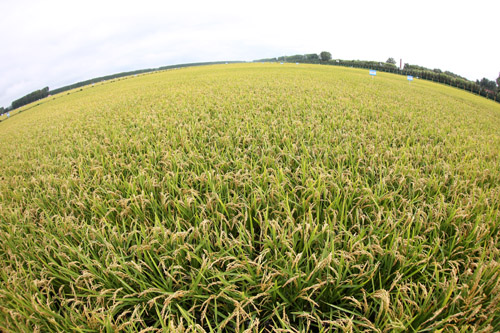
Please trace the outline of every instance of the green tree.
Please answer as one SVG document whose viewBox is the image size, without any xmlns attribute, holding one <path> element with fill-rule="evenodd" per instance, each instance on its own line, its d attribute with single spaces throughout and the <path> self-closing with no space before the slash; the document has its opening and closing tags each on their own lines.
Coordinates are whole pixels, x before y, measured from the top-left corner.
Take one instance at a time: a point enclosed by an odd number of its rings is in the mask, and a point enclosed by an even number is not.
<svg viewBox="0 0 500 333">
<path fill-rule="evenodd" d="M 319 56 L 316 54 L 306 54 L 305 56 L 306 60 L 311 61 L 319 60 Z"/>
<path fill-rule="evenodd" d="M 17 108 L 35 101 L 43 98 L 47 97 L 49 92 L 49 88 L 45 86 L 45 88 L 38 90 L 35 91 L 23 97 L 12 102 L 12 109 L 16 109 Z"/>
<path fill-rule="evenodd" d="M 322 51 L 320 54 L 320 57 L 321 61 L 328 61 L 332 59 L 332 57 L 331 53 L 326 51 Z"/>
<path fill-rule="evenodd" d="M 495 91 L 497 87 L 497 86 L 495 82 L 496 81 L 492 81 L 486 78 L 484 78 L 480 81 L 477 81 L 478 84 L 483 88 L 491 91 Z"/>
<path fill-rule="evenodd" d="M 386 63 L 395 65 L 396 64 L 396 60 L 394 58 L 390 57 L 386 60 Z"/>
<path fill-rule="evenodd" d="M 499 76 L 496 80 L 497 85 L 497 89 L 499 90 L 500 93 L 500 74 L 499 72 Z"/>
</svg>

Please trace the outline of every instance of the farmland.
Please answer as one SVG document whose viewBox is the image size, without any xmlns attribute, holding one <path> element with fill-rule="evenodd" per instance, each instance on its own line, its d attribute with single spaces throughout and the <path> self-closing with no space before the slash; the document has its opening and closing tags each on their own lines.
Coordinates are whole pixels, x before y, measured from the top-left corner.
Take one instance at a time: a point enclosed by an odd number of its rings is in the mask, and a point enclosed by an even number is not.
<svg viewBox="0 0 500 333">
<path fill-rule="evenodd" d="M 500 330 L 500 105 L 464 91 L 418 79 L 410 84 L 402 77 L 384 72 L 371 79 L 367 70 L 300 64 L 230 64 L 159 72 L 81 88 L 44 99 L 42 103 L 0 123 L 0 331 L 138 331 L 143 330 L 240 331 L 347 331 Z"/>
</svg>

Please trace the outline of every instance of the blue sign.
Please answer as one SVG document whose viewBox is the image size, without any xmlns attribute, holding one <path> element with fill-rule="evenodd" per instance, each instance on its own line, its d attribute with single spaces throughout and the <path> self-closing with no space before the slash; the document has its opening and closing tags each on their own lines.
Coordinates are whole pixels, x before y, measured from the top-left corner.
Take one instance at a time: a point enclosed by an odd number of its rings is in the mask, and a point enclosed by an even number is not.
<svg viewBox="0 0 500 333">
<path fill-rule="evenodd" d="M 369 70 L 369 75 L 376 76 L 376 70 Z"/>
<path fill-rule="evenodd" d="M 408 75 L 407 78 L 408 81 L 413 81 L 413 76 Z"/>
</svg>

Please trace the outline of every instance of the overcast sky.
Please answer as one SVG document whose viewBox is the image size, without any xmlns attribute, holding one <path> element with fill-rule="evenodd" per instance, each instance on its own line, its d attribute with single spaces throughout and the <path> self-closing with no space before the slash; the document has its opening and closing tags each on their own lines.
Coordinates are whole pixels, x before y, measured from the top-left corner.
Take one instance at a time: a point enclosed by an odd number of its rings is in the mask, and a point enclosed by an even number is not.
<svg viewBox="0 0 500 333">
<path fill-rule="evenodd" d="M 224 60 L 251 60 L 268 57 L 329 51 L 334 58 L 385 61 L 389 56 L 407 63 L 451 71 L 473 80 L 485 77 L 495 81 L 500 71 L 500 43 L 498 39 L 500 0 L 453 1 L 425 0 L 363 1 L 359 0 L 295 2 L 291 1 L 207 1 L 89 0 L 76 2 L 65 0 L 0 0 L 0 106 L 9 106 L 12 101 L 34 90 L 48 86 L 52 89 L 91 78 L 126 71 L 181 63 Z"/>
</svg>

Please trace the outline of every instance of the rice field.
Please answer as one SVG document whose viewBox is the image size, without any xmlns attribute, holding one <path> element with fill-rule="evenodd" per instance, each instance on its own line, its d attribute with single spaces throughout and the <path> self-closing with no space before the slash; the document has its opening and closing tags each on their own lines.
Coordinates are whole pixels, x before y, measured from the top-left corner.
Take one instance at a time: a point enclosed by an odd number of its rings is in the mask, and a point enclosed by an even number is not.
<svg viewBox="0 0 500 333">
<path fill-rule="evenodd" d="M 238 64 L 200 67 L 160 72 L 108 82 L 50 97 L 41 104 L 0 123 L 0 331 L 109 332 L 113 331 L 242 332 L 350 331 L 354 332 L 451 331 L 500 331 L 500 105 L 452 87 L 416 80 L 409 85 L 405 77 L 382 73 L 371 79 L 367 70 L 300 64 Z"/>
</svg>

